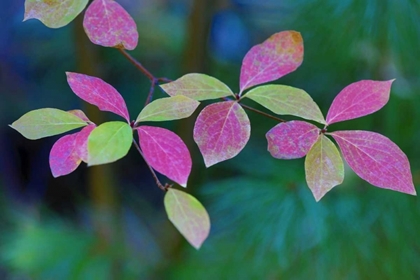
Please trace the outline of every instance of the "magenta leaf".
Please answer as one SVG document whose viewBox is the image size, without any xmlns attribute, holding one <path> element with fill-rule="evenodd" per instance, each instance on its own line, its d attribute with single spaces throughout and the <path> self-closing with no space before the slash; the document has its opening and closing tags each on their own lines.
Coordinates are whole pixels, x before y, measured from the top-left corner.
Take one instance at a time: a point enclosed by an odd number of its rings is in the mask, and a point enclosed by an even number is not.
<svg viewBox="0 0 420 280">
<path fill-rule="evenodd" d="M 293 71 L 299 67 L 303 60 L 303 40 L 299 32 L 292 31 L 283 31 L 273 35 L 261 44 L 254 46 L 246 55 L 243 60 L 240 77 L 240 94 L 246 89 L 256 85 L 272 81 L 277 79 Z"/>
<path fill-rule="evenodd" d="M 161 173 L 170 179 L 184 187 L 186 187 L 189 175 L 191 171 L 192 163 L 191 157 L 188 149 L 180 137 L 171 131 L 159 127 L 141 126 L 137 128 L 139 137 L 140 146 L 147 162 L 157 171 Z"/>
<path fill-rule="evenodd" d="M 244 148 L 250 137 L 251 128 L 249 119 L 243 108 L 235 101 L 227 101 L 212 104 L 204 108 L 196 119 L 193 135 L 196 142 L 203 156 L 206 168 L 220 162 L 234 157 Z"/>
<path fill-rule="evenodd" d="M 389 189 L 413 195 L 417 195 L 413 184 L 409 161 L 406 156 L 396 144 L 386 137 L 380 134 L 368 131 L 356 131 L 339 131 L 329 134 L 334 137 L 340 147 L 344 158 L 348 164 L 358 176 L 375 186 L 382 188 Z"/>
<path fill-rule="evenodd" d="M 77 135 L 75 142 L 76 150 L 77 154 L 81 160 L 87 163 L 88 161 L 88 138 L 92 131 L 97 127 L 94 123 L 83 128 Z"/>
<path fill-rule="evenodd" d="M 169 188 L 164 198 L 165 209 L 169 219 L 179 231 L 187 240 L 189 243 L 197 249 L 199 249 L 208 236 L 210 231 L 210 219 L 208 214 L 203 205 L 194 197 L 184 192 L 171 188 Z"/>
<path fill-rule="evenodd" d="M 71 88 L 75 94 L 85 101 L 98 107 L 100 110 L 112 112 L 123 117 L 130 123 L 129 116 L 126 104 L 123 98 L 117 90 L 109 84 L 105 82 L 99 78 L 77 73 L 67 72 L 67 80 Z"/>
<path fill-rule="evenodd" d="M 49 161 L 52 174 L 55 178 L 64 175 L 66 175 L 72 172 L 78 167 L 81 162 L 76 150 L 76 140 L 78 133 L 73 133 L 75 134 L 66 135 L 57 140 L 50 151 Z"/>
<path fill-rule="evenodd" d="M 281 159 L 294 159 L 304 157 L 308 153 L 312 146 L 317 140 L 320 132 L 319 128 L 311 124 L 304 121 L 291 121 L 289 122 L 284 122 L 277 125 L 268 132 L 267 132 L 266 136 L 268 143 L 268 150 L 273 157 Z"/>
<path fill-rule="evenodd" d="M 138 41 L 138 35 L 136 23 L 124 8 L 114 0 L 94 0 L 87 9 L 84 18 L 83 25 L 86 33 L 91 41 L 95 44 L 108 47 L 124 48 L 128 50 L 132 50 L 136 48 Z"/>
<path fill-rule="evenodd" d="M 334 99 L 328 112 L 326 120 L 328 125 L 338 122 L 353 119 L 367 115 L 377 111 L 383 107 L 389 101 L 390 89 L 394 80 L 382 81 L 363 80 L 351 84 L 343 89 Z"/>
<path fill-rule="evenodd" d="M 343 182 L 344 176 L 344 167 L 342 159 L 338 150 L 334 143 L 324 135 L 322 133 L 316 142 L 312 147 L 308 153 L 305 160 L 305 174 L 307 183 L 313 194 L 317 202 L 328 192 L 333 188 Z"/>
</svg>

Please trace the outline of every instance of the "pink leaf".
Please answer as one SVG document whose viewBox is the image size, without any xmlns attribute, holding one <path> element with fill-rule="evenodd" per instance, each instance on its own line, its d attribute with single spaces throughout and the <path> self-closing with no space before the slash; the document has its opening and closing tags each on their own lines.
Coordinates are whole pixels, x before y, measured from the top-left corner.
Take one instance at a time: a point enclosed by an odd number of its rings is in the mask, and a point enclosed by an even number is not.
<svg viewBox="0 0 420 280">
<path fill-rule="evenodd" d="M 240 93 L 252 86 L 275 80 L 293 71 L 299 67 L 303 60 L 303 40 L 299 32 L 291 31 L 284 31 L 275 34 L 261 44 L 254 46 L 246 55 L 243 60 L 240 77 Z"/>
<path fill-rule="evenodd" d="M 123 7 L 119 5 L 116 1 L 110 0 L 94 0 L 86 11 L 83 23 L 85 31 L 91 41 L 95 44 L 108 47 L 124 48 L 128 50 L 132 50 L 136 48 L 138 41 L 138 35 L 136 23 Z"/>
<path fill-rule="evenodd" d="M 397 145 L 386 137 L 380 134 L 368 131 L 359 131 L 338 131 L 331 134 L 337 142 L 347 163 L 354 171 L 358 176 L 375 186 L 415 195 L 416 192 L 413 184 L 409 161 L 406 156 Z"/>
<path fill-rule="evenodd" d="M 137 128 L 139 137 L 140 146 L 147 162 L 156 170 L 182 186 L 186 187 L 188 178 L 191 171 L 192 161 L 188 149 L 180 137 L 171 131 L 159 127 L 141 126 Z"/>
<path fill-rule="evenodd" d="M 194 139 L 198 146 L 203 156 L 206 167 L 209 167 L 217 163 L 234 157 L 244 148 L 250 137 L 250 122 L 247 115 L 242 107 L 236 101 L 226 101 L 212 104 L 204 108 L 196 119 L 194 130 Z"/>
<path fill-rule="evenodd" d="M 74 171 L 79 165 L 81 161 L 76 151 L 76 140 L 78 133 L 73 133 L 75 134 L 66 135 L 57 140 L 50 151 L 49 161 L 51 170 L 54 177 L 58 177 L 64 175 L 66 175 Z"/>
<path fill-rule="evenodd" d="M 76 152 L 80 159 L 87 163 L 88 161 L 88 138 L 90 134 L 96 127 L 97 126 L 93 124 L 85 127 L 79 132 L 76 138 Z"/>
<path fill-rule="evenodd" d="M 294 159 L 304 157 L 308 153 L 312 146 L 317 140 L 319 135 L 320 129 L 314 125 L 311 124 L 304 121 L 292 121 L 288 122 L 284 122 L 277 125 L 268 132 L 267 132 L 266 136 L 268 143 L 268 150 L 273 157 L 281 159 Z"/>
<path fill-rule="evenodd" d="M 377 111 L 383 107 L 388 102 L 389 98 L 391 85 L 394 80 L 382 81 L 363 80 L 351 84 L 343 89 L 336 97 L 333 101 L 328 113 L 326 120 L 328 125 L 334 123 L 351 119 L 353 119 L 367 115 Z"/>
<path fill-rule="evenodd" d="M 112 112 L 125 118 L 129 123 L 129 114 L 127 109 L 126 104 L 123 98 L 117 90 L 109 84 L 103 81 L 102 79 L 86 75 L 75 73 L 67 72 L 67 79 L 70 86 L 74 93 L 82 99 L 98 107 L 100 110 Z"/>
</svg>

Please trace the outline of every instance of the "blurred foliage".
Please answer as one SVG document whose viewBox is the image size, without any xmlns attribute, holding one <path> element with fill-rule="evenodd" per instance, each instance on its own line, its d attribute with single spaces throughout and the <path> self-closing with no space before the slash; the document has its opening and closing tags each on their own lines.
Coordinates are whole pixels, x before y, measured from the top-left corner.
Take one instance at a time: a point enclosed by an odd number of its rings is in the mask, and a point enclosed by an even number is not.
<svg viewBox="0 0 420 280">
<path fill-rule="evenodd" d="M 75 24 L 58 30 L 47 29 L 35 20 L 21 23 L 23 0 L 9 4 L 0 1 L 0 21 L 5 28 L 0 41 L 0 103 L 2 128 L 0 132 L 0 186 L 2 190 L 0 197 L 0 278 L 9 279 L 344 279 L 420 279 L 420 242 L 415 238 L 420 229 L 420 205 L 418 198 L 373 187 L 360 179 L 347 167 L 343 185 L 337 187 L 317 204 L 304 182 L 304 160 L 281 161 L 270 157 L 266 150 L 265 133 L 277 123 L 250 112 L 252 134 L 250 143 L 238 157 L 206 170 L 195 144 L 189 145 L 195 159 L 193 192 L 208 210 L 212 221 L 212 232 L 200 251 L 192 249 L 167 220 L 163 211 L 162 193 L 154 186 L 153 180 L 138 155 L 134 153 L 111 166 L 116 170 L 116 208 L 104 233 L 97 225 L 105 219 L 91 205 L 92 194 L 86 196 L 81 190 L 87 188 L 84 165 L 74 175 L 54 180 L 48 174 L 48 152 L 53 140 L 25 141 L 4 127 L 24 113 L 35 108 L 52 107 L 71 109 L 83 106 L 66 85 L 64 71 L 76 71 L 74 32 Z M 420 43 L 420 2 L 415 0 L 284 0 L 218 0 L 206 11 L 211 18 L 207 38 L 208 51 L 203 71 L 224 81 L 234 90 L 238 89 L 241 59 L 248 49 L 278 31 L 290 29 L 302 32 L 305 44 L 305 58 L 301 68 L 276 82 L 302 88 L 312 95 L 325 114 L 337 93 L 350 83 L 363 79 L 397 79 L 393 85 L 389 103 L 380 111 L 367 117 L 332 125 L 329 130 L 350 129 L 372 130 L 384 134 L 401 147 L 411 162 L 415 185 L 420 183 L 420 133 L 416 120 L 420 120 L 420 73 L 416 57 Z M 139 47 L 131 53 L 156 75 L 174 79 L 183 75 L 191 57 L 185 51 L 187 42 L 198 42 L 189 32 L 191 12 L 197 0 L 120 0 L 138 22 L 140 36 Z M 142 108 L 150 83 L 114 50 L 91 46 L 98 58 L 95 64 L 99 76 L 116 87 L 127 101 L 132 117 Z M 191 121 L 167 124 L 173 129 L 185 132 L 182 137 L 188 142 L 192 141 Z M 38 193 L 29 203 L 24 199 L 28 193 Z M 161 98 L 165 94 L 157 89 L 156 96 Z"/>
</svg>

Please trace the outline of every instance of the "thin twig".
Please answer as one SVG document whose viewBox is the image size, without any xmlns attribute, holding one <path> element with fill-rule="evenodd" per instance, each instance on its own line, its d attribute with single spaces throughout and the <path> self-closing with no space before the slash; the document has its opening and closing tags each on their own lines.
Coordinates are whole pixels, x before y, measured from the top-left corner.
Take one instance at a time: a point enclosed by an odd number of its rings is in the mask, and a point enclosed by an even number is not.
<svg viewBox="0 0 420 280">
<path fill-rule="evenodd" d="M 139 70 L 152 82 L 156 79 L 153 74 L 146 69 L 143 65 L 134 58 L 127 52 L 123 49 L 119 49 L 121 48 L 117 49 L 137 68 Z"/>
<path fill-rule="evenodd" d="M 146 106 L 152 101 L 155 88 L 155 86 L 157 82 L 157 80 L 154 80 L 151 82 L 151 86 L 146 100 L 145 105 Z"/>
<path fill-rule="evenodd" d="M 167 184 L 163 185 L 158 178 L 155 172 L 151 166 L 146 159 L 144 155 L 139 146 L 135 140 L 134 138 L 133 141 L 134 145 L 146 163 L 150 170 L 153 176 L 158 187 L 162 190 L 166 192 L 169 186 Z"/>
</svg>

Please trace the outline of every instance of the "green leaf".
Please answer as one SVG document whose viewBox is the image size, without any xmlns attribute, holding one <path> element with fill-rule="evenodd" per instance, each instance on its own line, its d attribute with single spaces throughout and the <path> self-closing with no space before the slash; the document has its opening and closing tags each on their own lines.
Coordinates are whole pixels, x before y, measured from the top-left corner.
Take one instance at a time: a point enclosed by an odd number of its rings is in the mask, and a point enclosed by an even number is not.
<svg viewBox="0 0 420 280">
<path fill-rule="evenodd" d="M 25 10 L 24 21 L 31 19 L 38 19 L 48 27 L 53 28 L 59 28 L 64 26 L 71 22 L 77 15 L 81 13 L 86 6 L 89 0 L 25 0 Z"/>
<path fill-rule="evenodd" d="M 243 96 L 251 99 L 277 114 L 284 115 L 294 115 L 305 119 L 312 120 L 325 124 L 325 120 L 318 106 L 306 92 L 300 89 L 283 85 L 264 85 L 251 90 Z"/>
<path fill-rule="evenodd" d="M 154 101 L 149 104 L 142 110 L 137 118 L 136 122 L 153 121 L 162 121 L 175 120 L 189 117 L 193 113 L 200 103 L 197 101 L 182 95 L 158 99 Z"/>
<path fill-rule="evenodd" d="M 208 236 L 210 229 L 210 221 L 208 213 L 200 202 L 194 197 L 184 192 L 171 188 L 169 188 L 164 198 L 164 204 L 169 219 L 175 226 L 182 235 L 186 238 L 189 243 L 197 249 L 199 249 Z"/>
<path fill-rule="evenodd" d="M 38 139 L 59 134 L 87 125 L 87 123 L 78 117 L 71 113 L 57 109 L 51 108 L 44 108 L 31 111 L 25 114 L 10 125 L 11 127 L 19 132 L 25 137 L 32 140 Z"/>
<path fill-rule="evenodd" d="M 171 96 L 182 95 L 186 96 L 193 99 L 200 101 L 202 100 L 215 99 L 228 96 L 230 95 L 235 96 L 232 92 L 229 87 L 222 82 L 215 78 L 204 74 L 195 73 L 191 73 L 183 76 L 175 81 L 162 85 L 161 84 L 161 88 Z"/>
<path fill-rule="evenodd" d="M 117 121 L 111 122 L 103 123 L 92 131 L 88 139 L 88 166 L 110 163 L 122 158 L 127 154 L 130 149 L 133 137 L 132 134 L 132 130 L 129 124 Z"/>
<path fill-rule="evenodd" d="M 342 159 L 338 150 L 334 143 L 324 135 L 320 135 L 317 141 L 308 153 L 305 160 L 305 166 L 306 180 L 317 202 L 329 191 L 334 187 L 342 183 L 344 178 L 344 167 Z"/>
</svg>

